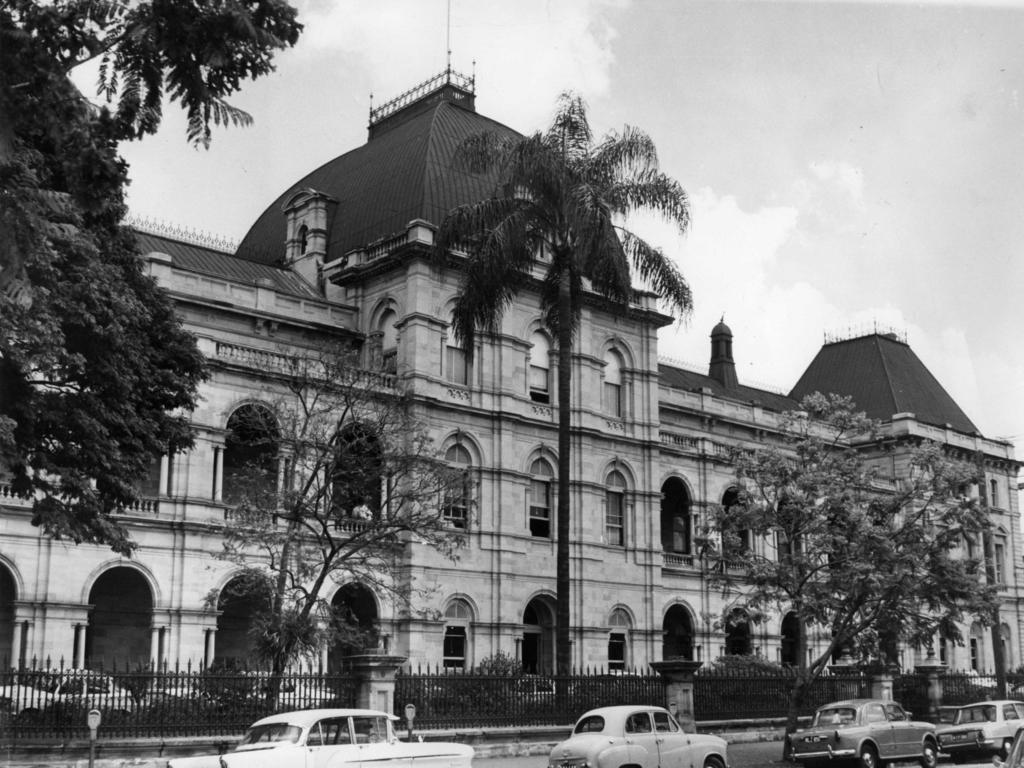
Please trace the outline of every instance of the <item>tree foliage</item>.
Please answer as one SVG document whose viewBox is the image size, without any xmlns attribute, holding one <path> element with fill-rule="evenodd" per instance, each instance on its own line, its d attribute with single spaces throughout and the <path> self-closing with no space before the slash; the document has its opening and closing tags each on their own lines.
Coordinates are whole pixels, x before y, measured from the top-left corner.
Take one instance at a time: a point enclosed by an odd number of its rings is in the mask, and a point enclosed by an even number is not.
<svg viewBox="0 0 1024 768">
<path fill-rule="evenodd" d="M 924 443 L 914 446 L 883 441 L 877 425 L 856 410 L 849 398 L 816 394 L 803 399 L 800 411 L 782 415 L 780 444 L 735 455 L 740 492 L 736 503 L 711 510 L 711 533 L 721 536 L 725 563 L 712 576 L 729 599 L 726 614 L 747 616 L 795 614 L 801 626 L 797 654 L 802 673 L 796 677 L 788 726 L 791 733 L 804 689 L 841 653 L 882 663 L 893 663 L 899 643 L 927 649 L 936 634 L 959 641 L 958 624 L 973 616 L 988 624 L 997 600 L 993 589 L 985 584 L 983 563 L 968 555 L 967 540 L 980 542 L 989 525 L 985 509 L 964 490 L 977 479 L 974 465 L 953 458 L 939 445 Z M 818 628 L 827 641 L 813 658 L 807 659 L 807 635 Z M 896 461 L 906 466 L 899 478 L 879 469 Z"/>
<path fill-rule="evenodd" d="M 425 589 L 411 582 L 406 558 L 412 541 L 445 560 L 455 561 L 469 520 L 460 516 L 470 480 L 465 471 L 443 463 L 414 411 L 409 397 L 362 370 L 356 352 L 327 345 L 304 356 L 290 356 L 287 369 L 276 372 L 265 394 L 266 407 L 247 410 L 252 423 L 241 430 L 255 449 L 252 460 L 223 481 L 241 489 L 223 532 L 221 559 L 241 567 L 243 589 L 266 597 L 254 618 L 254 645 L 261 658 L 278 674 L 298 658 L 341 640 L 361 645 L 360 627 L 334 611 L 328 599 L 340 585 L 357 583 L 394 602 L 399 611 L 409 611 L 413 596 L 424 596 Z M 451 519 L 452 503 L 460 505 L 459 514 Z M 288 457 L 267 462 L 265 455 Z"/>
<path fill-rule="evenodd" d="M 437 253 L 445 260 L 453 248 L 469 250 L 452 319 L 454 331 L 471 357 L 476 333 L 497 331 L 504 310 L 527 285 L 539 289 L 546 325 L 557 342 L 559 434 L 558 447 L 556 662 L 559 674 L 568 674 L 571 668 L 569 570 L 570 393 L 573 339 L 581 313 L 584 290 L 594 290 L 624 313 L 632 296 L 634 274 L 646 283 L 674 310 L 686 315 L 692 307 L 691 290 L 671 259 L 625 226 L 625 216 L 636 211 L 653 211 L 685 232 L 689 222 L 689 200 L 679 183 L 659 170 L 656 148 L 648 135 L 630 126 L 595 143 L 583 100 L 573 93 L 562 94 L 549 130 L 516 139 L 490 132 L 471 137 L 459 148 L 458 159 L 470 172 L 495 175 L 496 185 L 493 197 L 456 208 L 447 215 L 437 237 Z M 533 278 L 535 268 L 544 273 L 538 284 Z"/>
<path fill-rule="evenodd" d="M 136 499 L 135 485 L 158 455 L 188 448 L 191 441 L 188 420 L 205 367 L 192 337 L 183 330 L 169 299 L 143 271 L 132 234 L 122 226 L 127 167 L 116 151 L 119 143 L 157 130 L 163 96 L 182 103 L 189 117 L 189 140 L 206 145 L 212 125 L 248 119 L 223 101 L 247 78 L 268 73 L 273 51 L 294 43 L 300 30 L 293 8 L 278 0 L 211 0 L 132 2 L 109 0 L 62 0 L 50 3 L 10 0 L 0 7 L 0 466 L 16 494 L 34 499 L 33 522 L 53 536 L 107 544 L 126 554 L 133 546 L 112 515 Z M 99 108 L 85 100 L 68 76 L 74 67 L 95 57 L 101 60 L 99 87 L 108 104 Z"/>
</svg>

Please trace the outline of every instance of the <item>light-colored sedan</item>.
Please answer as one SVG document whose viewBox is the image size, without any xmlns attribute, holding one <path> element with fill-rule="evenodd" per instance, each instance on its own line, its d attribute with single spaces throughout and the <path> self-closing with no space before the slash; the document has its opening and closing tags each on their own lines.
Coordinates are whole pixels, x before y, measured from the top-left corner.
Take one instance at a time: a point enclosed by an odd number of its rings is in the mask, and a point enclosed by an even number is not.
<svg viewBox="0 0 1024 768">
<path fill-rule="evenodd" d="M 899 704 L 891 701 L 872 699 L 852 699 L 830 703 L 818 709 L 810 726 L 789 736 L 793 759 L 807 768 L 823 768 L 836 762 L 844 762 L 864 768 L 878 768 L 884 763 L 917 759 L 923 768 L 937 768 L 938 748 L 934 727 L 931 723 L 912 720 Z"/>
<path fill-rule="evenodd" d="M 667 710 L 652 706 L 613 706 L 590 710 L 578 720 L 569 739 L 555 746 L 549 754 L 549 768 L 619 768 L 626 765 L 646 768 L 728 768 L 726 742 L 717 736 L 686 733 Z"/>
<path fill-rule="evenodd" d="M 989 757 L 996 755 L 1004 760 L 1008 755 L 1015 736 L 1024 726 L 1024 702 L 1013 700 L 975 702 L 955 709 L 952 720 L 937 729 L 940 751 L 949 755 L 955 761 L 961 761 L 971 757 Z"/>
<path fill-rule="evenodd" d="M 392 722 L 398 719 L 381 711 L 353 709 L 321 709 L 282 713 L 260 719 L 253 724 L 233 750 L 223 755 L 172 759 L 167 768 L 331 768 L 377 766 L 385 768 L 469 768 L 475 751 L 470 746 L 445 742 L 403 742 L 398 739 Z"/>
</svg>

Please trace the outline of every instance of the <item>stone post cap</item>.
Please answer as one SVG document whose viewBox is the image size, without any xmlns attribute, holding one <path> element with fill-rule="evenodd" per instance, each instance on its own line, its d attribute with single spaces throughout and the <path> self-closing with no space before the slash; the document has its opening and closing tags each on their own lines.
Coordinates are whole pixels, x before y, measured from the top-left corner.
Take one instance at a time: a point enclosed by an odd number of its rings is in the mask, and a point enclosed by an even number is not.
<svg viewBox="0 0 1024 768">
<path fill-rule="evenodd" d="M 675 677 L 692 676 L 702 666 L 703 662 L 680 658 L 673 658 L 660 661 L 656 661 L 650 662 L 650 667 L 663 676 L 668 677 Z"/>
</svg>

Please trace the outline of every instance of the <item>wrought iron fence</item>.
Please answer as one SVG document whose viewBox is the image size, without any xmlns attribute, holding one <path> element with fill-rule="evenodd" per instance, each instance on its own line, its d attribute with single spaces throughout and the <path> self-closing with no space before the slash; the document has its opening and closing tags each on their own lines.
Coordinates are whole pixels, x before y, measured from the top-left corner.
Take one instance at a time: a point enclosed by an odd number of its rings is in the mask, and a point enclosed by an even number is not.
<svg viewBox="0 0 1024 768">
<path fill-rule="evenodd" d="M 580 670 L 574 674 L 561 676 L 482 674 L 477 672 L 439 668 L 419 668 L 415 671 L 401 670 L 396 678 L 394 701 L 395 712 L 402 712 L 408 703 L 416 706 L 416 726 L 424 729 L 485 726 L 571 725 L 583 713 L 592 708 L 616 704 L 661 704 L 665 698 L 661 677 L 649 672 L 627 671 Z"/>
<path fill-rule="evenodd" d="M 779 718 L 787 714 L 796 675 L 796 670 L 744 670 L 701 668 L 694 678 L 694 711 L 697 720 L 717 720 Z M 812 682 L 806 694 L 799 715 L 810 715 L 817 708 L 828 702 L 863 695 L 865 679 L 859 672 L 849 674 L 821 676 Z"/>
<path fill-rule="evenodd" d="M 41 741 L 89 738 L 85 715 L 92 709 L 100 710 L 102 721 L 99 734 L 103 739 L 118 738 L 188 736 L 238 736 L 257 718 L 277 712 L 325 706 L 351 707 L 355 700 L 355 686 L 348 674 L 328 675 L 309 669 L 289 670 L 277 678 L 264 670 L 241 670 L 221 671 L 183 667 L 128 671 L 71 669 L 61 662 L 52 665 L 49 661 L 0 671 L 0 731 L 12 741 Z"/>
</svg>

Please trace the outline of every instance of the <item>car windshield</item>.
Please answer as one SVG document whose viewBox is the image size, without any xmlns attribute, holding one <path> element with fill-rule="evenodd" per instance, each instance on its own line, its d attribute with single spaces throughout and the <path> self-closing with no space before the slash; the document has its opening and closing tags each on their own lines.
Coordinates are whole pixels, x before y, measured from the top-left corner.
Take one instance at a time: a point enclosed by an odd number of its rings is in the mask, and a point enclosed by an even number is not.
<svg viewBox="0 0 1024 768">
<path fill-rule="evenodd" d="M 578 734 L 585 733 L 598 733 L 603 732 L 605 726 L 605 722 L 604 718 L 598 715 L 591 715 L 581 719 L 574 728 L 574 733 Z"/>
<path fill-rule="evenodd" d="M 967 724 L 976 723 L 995 722 L 997 718 L 997 708 L 993 705 L 978 705 L 974 706 L 968 706 L 960 708 L 954 724 Z"/>
<path fill-rule="evenodd" d="M 301 728 L 285 723 L 271 723 L 250 728 L 237 746 L 242 747 L 248 746 L 287 743 L 297 743 L 301 734 Z"/>
<path fill-rule="evenodd" d="M 831 707 L 818 710 L 813 724 L 817 726 L 831 726 L 853 724 L 856 720 L 856 710 L 852 707 Z"/>
</svg>

